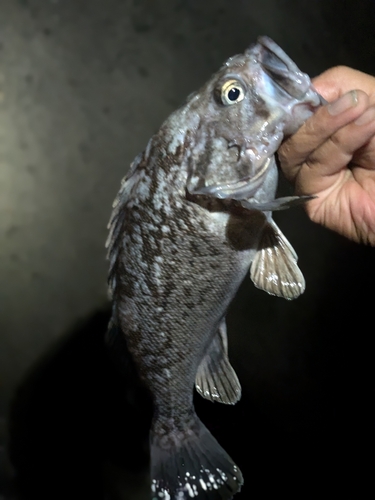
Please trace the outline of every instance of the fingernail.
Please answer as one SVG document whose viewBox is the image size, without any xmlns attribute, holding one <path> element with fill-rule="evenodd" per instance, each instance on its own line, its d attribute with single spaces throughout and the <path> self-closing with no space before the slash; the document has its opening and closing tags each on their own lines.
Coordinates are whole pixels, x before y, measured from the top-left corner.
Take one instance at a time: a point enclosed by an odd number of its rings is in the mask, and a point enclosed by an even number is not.
<svg viewBox="0 0 375 500">
<path fill-rule="evenodd" d="M 353 90 L 348 93 L 344 95 L 337 100 L 327 106 L 328 112 L 333 116 L 340 114 L 352 107 L 355 107 L 358 103 L 358 99 L 356 90 Z"/>
<path fill-rule="evenodd" d="M 375 107 L 369 107 L 355 122 L 356 125 L 363 125 L 367 124 L 375 119 Z"/>
</svg>

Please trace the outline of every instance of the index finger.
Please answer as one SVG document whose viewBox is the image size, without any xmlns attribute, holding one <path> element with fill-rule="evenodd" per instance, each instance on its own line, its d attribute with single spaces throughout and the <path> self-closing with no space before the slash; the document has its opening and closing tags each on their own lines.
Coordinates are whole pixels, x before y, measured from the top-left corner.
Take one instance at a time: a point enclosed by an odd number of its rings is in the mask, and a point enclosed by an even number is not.
<svg viewBox="0 0 375 500">
<path fill-rule="evenodd" d="M 293 180 L 298 171 L 298 167 L 318 148 L 331 136 L 341 128 L 358 118 L 369 106 L 369 97 L 364 91 L 357 90 L 349 92 L 333 103 L 318 109 L 316 113 L 307 120 L 298 131 L 284 142 L 278 150 L 278 154 L 282 169 L 288 179 Z"/>
<path fill-rule="evenodd" d="M 375 77 L 349 67 L 343 66 L 336 66 L 324 72 L 318 76 L 312 79 L 313 84 L 317 91 L 329 102 L 334 101 L 352 89 L 360 89 L 375 99 Z"/>
</svg>

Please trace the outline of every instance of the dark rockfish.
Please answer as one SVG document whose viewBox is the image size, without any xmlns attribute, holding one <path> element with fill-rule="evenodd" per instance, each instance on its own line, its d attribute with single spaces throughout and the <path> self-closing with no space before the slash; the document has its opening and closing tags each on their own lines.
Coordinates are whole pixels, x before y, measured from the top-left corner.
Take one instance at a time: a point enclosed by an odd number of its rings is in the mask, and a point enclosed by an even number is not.
<svg viewBox="0 0 375 500">
<path fill-rule="evenodd" d="M 187 103 L 169 117 L 149 142 L 144 152 L 135 159 L 114 203 L 107 246 L 110 263 L 109 285 L 113 300 L 113 314 L 110 327 L 122 331 L 142 378 L 153 395 L 154 417 L 151 432 L 151 486 L 153 499 L 230 499 L 240 488 L 243 481 L 241 472 L 196 415 L 193 405 L 193 387 L 206 399 L 229 404 L 237 403 L 241 394 L 240 383 L 227 357 L 226 311 L 250 267 L 250 276 L 256 286 L 272 294 L 291 299 L 304 292 L 304 279 L 296 263 L 297 257 L 292 247 L 272 220 L 272 210 L 287 208 L 302 201 L 297 197 L 274 199 L 278 177 L 274 155 L 285 135 L 293 133 L 308 118 L 321 102 L 307 75 L 301 72 L 282 50 L 268 38 L 262 37 L 242 55 L 231 57 L 200 91 L 189 97 Z"/>
</svg>

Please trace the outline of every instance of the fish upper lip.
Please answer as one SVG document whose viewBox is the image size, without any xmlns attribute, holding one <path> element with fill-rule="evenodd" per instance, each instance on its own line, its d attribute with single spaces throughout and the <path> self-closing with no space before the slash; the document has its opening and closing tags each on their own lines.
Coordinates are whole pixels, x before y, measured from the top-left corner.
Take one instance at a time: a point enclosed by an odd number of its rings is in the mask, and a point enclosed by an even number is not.
<svg viewBox="0 0 375 500">
<path fill-rule="evenodd" d="M 291 97 L 299 100 L 303 98 L 310 89 L 311 85 L 310 78 L 306 74 L 302 72 L 289 56 L 272 40 L 268 37 L 262 36 L 257 39 L 258 45 L 258 61 L 261 68 L 273 82 L 277 86 L 283 91 Z"/>
<path fill-rule="evenodd" d="M 275 75 L 286 77 L 292 73 L 295 75 L 299 75 L 303 76 L 303 74 L 289 56 L 272 40 L 268 37 L 263 36 L 258 38 L 258 43 L 260 46 L 259 57 L 259 61 L 262 67 Z"/>
</svg>

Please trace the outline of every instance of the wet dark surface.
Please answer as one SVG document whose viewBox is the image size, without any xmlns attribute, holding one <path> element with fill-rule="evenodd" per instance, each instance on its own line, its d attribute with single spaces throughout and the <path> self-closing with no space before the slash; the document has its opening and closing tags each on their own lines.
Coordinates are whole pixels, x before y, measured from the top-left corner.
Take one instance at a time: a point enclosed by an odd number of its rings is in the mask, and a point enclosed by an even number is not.
<svg viewBox="0 0 375 500">
<path fill-rule="evenodd" d="M 275 1 L 111 0 L 0 0 L 0 214 L 0 279 L 2 284 L 0 297 L 0 499 L 89 498 L 140 500 L 149 498 L 147 433 L 151 413 L 149 401 L 127 360 L 125 372 L 119 372 L 104 347 L 103 338 L 108 316 L 105 284 L 107 265 L 103 248 L 112 200 L 130 163 L 162 121 L 229 56 L 244 50 L 260 33 L 273 37 L 305 72 L 314 75 L 335 64 L 347 64 L 375 75 L 374 1 L 320 2 L 289 0 Z M 305 295 L 291 303 L 265 295 L 246 279 L 231 309 L 228 326 L 231 359 L 244 389 L 240 404 L 227 408 L 197 399 L 198 414 L 243 470 L 246 485 L 238 498 L 263 498 L 275 494 L 298 498 L 345 495 L 353 488 L 353 497 L 362 498 L 361 488 L 371 487 L 368 457 L 374 448 L 374 373 L 373 350 L 374 250 L 353 244 L 309 222 L 301 208 L 278 215 L 276 220 L 297 251 L 307 284 Z M 14 467 L 6 459 L 6 442 Z"/>
</svg>

